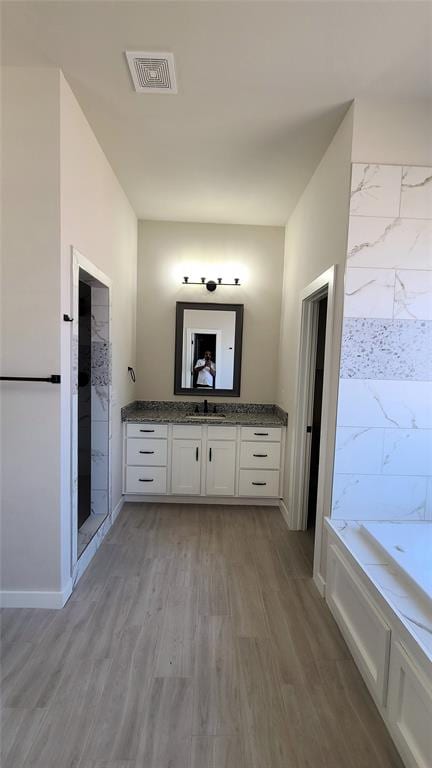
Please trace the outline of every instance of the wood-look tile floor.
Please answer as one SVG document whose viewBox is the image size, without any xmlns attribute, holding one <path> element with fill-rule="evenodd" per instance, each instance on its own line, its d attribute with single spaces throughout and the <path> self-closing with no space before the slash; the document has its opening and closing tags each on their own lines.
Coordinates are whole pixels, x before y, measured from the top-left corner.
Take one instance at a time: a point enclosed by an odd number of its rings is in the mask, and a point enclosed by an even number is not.
<svg viewBox="0 0 432 768">
<path fill-rule="evenodd" d="M 401 768 L 401 762 L 333 620 L 311 581 L 311 536 L 288 531 L 277 508 L 220 506 L 127 504 L 65 607 L 60 611 L 7 609 L 2 611 L 2 768 L 297 768 Z"/>
</svg>

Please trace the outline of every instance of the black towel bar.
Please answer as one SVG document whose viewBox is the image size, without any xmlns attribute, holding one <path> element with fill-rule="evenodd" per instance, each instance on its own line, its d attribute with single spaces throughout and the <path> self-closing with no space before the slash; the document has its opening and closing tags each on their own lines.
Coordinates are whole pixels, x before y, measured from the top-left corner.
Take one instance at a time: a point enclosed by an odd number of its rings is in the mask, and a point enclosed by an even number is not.
<svg viewBox="0 0 432 768">
<path fill-rule="evenodd" d="M 61 383 L 61 377 L 59 374 L 55 374 L 45 378 L 37 377 L 24 377 L 4 376 L 0 376 L 0 381 L 21 381 L 42 382 L 46 382 L 54 384 L 58 384 Z"/>
</svg>

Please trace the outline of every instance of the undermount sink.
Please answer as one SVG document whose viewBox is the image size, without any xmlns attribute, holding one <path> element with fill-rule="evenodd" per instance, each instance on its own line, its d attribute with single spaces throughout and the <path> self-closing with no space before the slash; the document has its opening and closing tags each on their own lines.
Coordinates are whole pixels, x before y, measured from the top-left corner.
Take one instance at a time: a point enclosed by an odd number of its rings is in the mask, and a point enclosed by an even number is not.
<svg viewBox="0 0 432 768">
<path fill-rule="evenodd" d="M 189 419 L 200 420 L 219 420 L 226 417 L 226 415 L 221 413 L 209 413 L 205 414 L 205 413 L 200 414 L 190 413 L 192 414 L 187 414 L 187 418 Z"/>
</svg>

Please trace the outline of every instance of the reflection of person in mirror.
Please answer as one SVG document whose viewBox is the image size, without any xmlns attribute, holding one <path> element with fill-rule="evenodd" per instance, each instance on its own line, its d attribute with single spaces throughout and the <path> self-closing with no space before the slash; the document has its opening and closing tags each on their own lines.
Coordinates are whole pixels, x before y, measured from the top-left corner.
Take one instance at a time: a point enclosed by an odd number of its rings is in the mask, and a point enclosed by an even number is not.
<svg viewBox="0 0 432 768">
<path fill-rule="evenodd" d="M 197 379 L 197 387 L 213 387 L 213 384 L 216 373 L 215 365 L 212 360 L 210 351 L 206 351 L 205 354 L 204 359 L 197 360 L 193 371 L 198 374 Z"/>
</svg>

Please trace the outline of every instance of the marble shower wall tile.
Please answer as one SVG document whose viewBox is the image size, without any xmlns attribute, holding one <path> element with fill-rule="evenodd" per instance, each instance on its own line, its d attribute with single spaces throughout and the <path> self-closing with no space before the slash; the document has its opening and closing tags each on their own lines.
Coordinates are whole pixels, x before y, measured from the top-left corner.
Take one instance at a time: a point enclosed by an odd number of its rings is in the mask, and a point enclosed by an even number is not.
<svg viewBox="0 0 432 768">
<path fill-rule="evenodd" d="M 91 462 L 91 488 L 92 492 L 96 490 L 101 490 L 106 492 L 108 483 L 108 456 L 96 450 L 92 449 Z"/>
<path fill-rule="evenodd" d="M 110 311 L 108 305 L 92 305 L 91 328 L 91 338 L 93 342 L 103 342 L 107 343 L 110 341 L 109 336 L 109 331 Z"/>
<path fill-rule="evenodd" d="M 395 318 L 413 319 L 422 320 L 432 320 L 432 271 L 404 270 L 398 270 L 396 275 L 394 313 Z"/>
<path fill-rule="evenodd" d="M 396 520 L 400 519 L 421 520 L 425 519 L 427 506 L 428 481 L 427 477 L 371 475 L 350 474 L 336 474 L 334 478 L 333 491 L 333 504 L 332 517 L 350 520 Z"/>
<path fill-rule="evenodd" d="M 383 451 L 384 429 L 367 427 L 338 427 L 336 436 L 335 473 L 352 473 L 354 466 L 357 474 L 380 474 L 382 465 Z"/>
<path fill-rule="evenodd" d="M 351 519 L 432 519 L 432 168 L 355 164 L 352 169 L 352 190 L 345 281 L 344 323 L 341 356 L 333 501 L 333 516 Z"/>
<path fill-rule="evenodd" d="M 99 341 L 92 341 L 92 348 L 91 353 L 92 365 L 91 369 L 92 385 L 96 386 L 107 385 L 111 384 L 111 344 Z"/>
<path fill-rule="evenodd" d="M 340 373 L 340 378 L 379 379 L 432 381 L 432 321 L 367 319 L 349 318 L 344 319 Z"/>
<path fill-rule="evenodd" d="M 354 164 L 352 168 L 350 213 L 361 216 L 399 216 L 402 170 L 400 166 L 364 164 Z"/>
<path fill-rule="evenodd" d="M 91 387 L 91 397 L 92 419 L 94 421 L 107 421 L 109 414 L 109 386 L 105 385 L 96 385 Z"/>
<path fill-rule="evenodd" d="M 109 307 L 109 290 L 107 287 L 99 286 L 92 286 L 92 307 L 100 306 L 104 306 Z"/>
<path fill-rule="evenodd" d="M 339 387 L 338 414 L 338 426 L 357 427 L 367 426 L 376 427 L 420 429 L 432 429 L 432 400 L 430 383 L 422 381 L 341 379 Z"/>
<path fill-rule="evenodd" d="M 91 493 L 91 513 L 94 515 L 106 515 L 108 512 L 108 494 L 106 490 L 99 490 L 93 489 Z"/>
<path fill-rule="evenodd" d="M 108 454 L 109 426 L 108 421 L 94 421 L 92 423 L 91 446 L 93 452 L 93 450 L 106 455 Z"/>
<path fill-rule="evenodd" d="M 384 448 L 382 470 L 383 474 L 390 475 L 419 475 L 432 476 L 432 430 L 422 429 L 401 430 L 397 429 L 385 430 L 384 439 Z"/>
<path fill-rule="evenodd" d="M 432 219 L 432 168 L 428 167 L 403 167 L 402 174 L 401 198 L 400 216 Z"/>
<path fill-rule="evenodd" d="M 347 268 L 345 276 L 345 290 L 344 317 L 360 317 L 393 318 L 393 313 L 395 282 L 395 270 L 360 268 Z"/>
<path fill-rule="evenodd" d="M 347 267 L 384 268 L 393 269 L 397 268 L 414 269 L 432 269 L 432 221 L 415 219 L 363 217 L 351 216 L 349 226 L 347 261 Z"/>
</svg>

